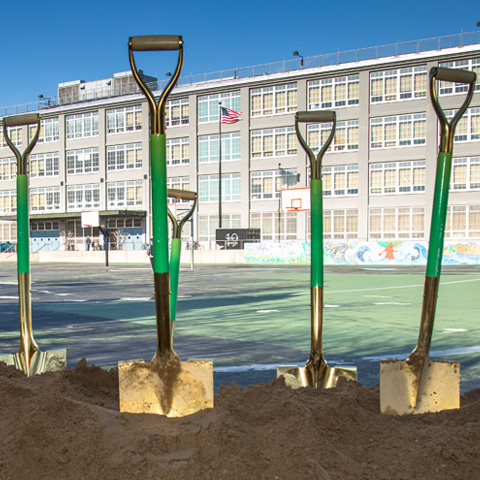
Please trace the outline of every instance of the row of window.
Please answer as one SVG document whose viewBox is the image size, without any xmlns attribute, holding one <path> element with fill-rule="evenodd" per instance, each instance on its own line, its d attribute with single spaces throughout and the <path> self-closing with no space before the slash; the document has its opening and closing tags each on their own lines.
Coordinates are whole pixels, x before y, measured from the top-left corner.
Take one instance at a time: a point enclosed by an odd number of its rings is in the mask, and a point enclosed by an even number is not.
<svg viewBox="0 0 480 480">
<path fill-rule="evenodd" d="M 426 144 L 426 113 L 409 114 L 370 118 L 370 150 L 380 149 L 421 146 Z M 250 155 L 252 159 L 297 155 L 297 139 L 294 127 L 281 127 L 251 131 L 251 150 Z M 221 147 L 222 161 L 233 161 L 241 159 L 241 139 L 240 132 L 222 133 L 220 146 L 219 134 L 198 136 L 198 163 L 218 162 Z M 108 170 L 117 170 L 142 168 L 142 148 L 141 143 L 107 146 L 107 158 Z M 328 152 L 358 151 L 359 147 L 359 120 L 337 121 L 334 138 Z M 87 173 L 99 171 L 98 148 L 67 151 L 67 174 Z M 457 125 L 454 138 L 455 142 L 480 141 L 480 107 L 473 107 L 468 109 Z M 189 137 L 180 138 L 167 139 L 167 164 L 172 166 L 190 164 Z M 58 153 L 31 155 L 31 176 L 52 176 L 58 174 Z M 307 142 L 314 151 L 318 151 L 330 134 L 332 123 L 307 125 Z M 0 163 L 4 171 L 0 179 L 10 179 L 14 173 L 13 159 L 0 159 Z M 448 120 L 454 116 L 456 110 L 448 110 L 444 112 Z M 21 142 L 21 130 L 17 130 L 17 140 Z M 87 124 L 79 122 L 79 131 Z"/>
<path fill-rule="evenodd" d="M 426 183 L 426 161 L 407 161 L 371 164 L 369 175 L 369 194 L 376 195 L 414 193 L 424 193 Z M 276 170 L 251 172 L 251 200 L 279 199 L 281 190 L 296 187 L 299 181 L 297 169 L 280 169 Z M 340 196 L 357 195 L 359 186 L 358 165 L 323 166 L 322 175 L 324 196 Z M 453 159 L 450 189 L 454 191 L 480 190 L 480 157 L 463 157 Z M 111 182 L 107 184 L 108 205 L 112 207 L 143 206 L 143 180 L 136 180 L 125 182 Z M 67 204 L 69 209 L 100 207 L 100 186 L 96 184 L 67 186 Z M 31 189 L 31 211 L 60 210 L 60 187 L 55 187 Z M 241 173 L 222 174 L 222 202 L 241 201 Z M 218 202 L 218 175 L 199 175 L 198 180 L 200 202 Z M 168 188 L 189 190 L 190 185 L 189 177 L 169 177 Z M 3 191 L 2 194 L 6 200 L 2 211 L 6 213 L 15 211 L 14 203 L 15 191 Z"/>
<path fill-rule="evenodd" d="M 425 114 L 416 114 L 375 118 L 371 119 L 371 149 L 421 145 L 426 143 L 426 123 Z M 266 158 L 293 155 L 297 154 L 297 141 L 294 127 L 257 130 L 251 132 L 251 158 Z M 142 145 L 139 143 L 107 146 L 107 170 L 112 171 L 142 168 Z M 67 174 L 73 174 L 99 172 L 99 151 L 97 147 L 67 151 Z M 358 150 L 359 133 L 358 120 L 338 122 L 335 137 L 328 151 L 353 151 Z M 29 173 L 32 178 L 54 176 L 59 175 L 59 153 L 44 153 L 30 155 Z M 480 108 L 469 108 L 457 126 L 455 138 L 456 142 L 480 140 Z M 167 165 L 172 166 L 190 164 L 189 138 L 167 139 Z M 218 162 L 220 152 L 219 135 L 206 135 L 198 137 L 198 163 L 207 163 Z M 222 161 L 237 161 L 241 159 L 240 150 L 240 132 L 222 134 L 221 149 Z M 307 125 L 307 141 L 313 150 L 317 152 L 330 133 L 332 124 Z M 0 159 L 0 180 L 10 180 L 16 176 L 16 161 L 14 157 Z M 450 117 L 454 115 L 455 111 L 447 111 L 446 115 Z"/>
<path fill-rule="evenodd" d="M 374 240 L 425 240 L 425 211 L 423 207 L 401 207 L 397 208 L 371 208 L 368 213 L 369 239 Z M 297 212 L 251 212 L 250 217 L 250 224 L 252 228 L 261 228 L 261 240 L 268 241 L 296 240 L 299 236 L 297 221 Z M 445 235 L 446 239 L 463 238 L 480 238 L 480 205 L 455 205 L 448 207 L 447 213 Z M 354 239 L 358 238 L 358 209 L 325 209 L 323 213 L 323 229 L 324 239 L 339 240 Z M 199 241 L 211 241 L 215 239 L 215 231 L 218 226 L 218 215 L 199 215 Z M 222 219 L 222 225 L 226 228 L 240 228 L 240 214 L 223 214 Z M 310 215 L 308 214 L 307 228 L 308 238 L 310 238 Z"/>
</svg>

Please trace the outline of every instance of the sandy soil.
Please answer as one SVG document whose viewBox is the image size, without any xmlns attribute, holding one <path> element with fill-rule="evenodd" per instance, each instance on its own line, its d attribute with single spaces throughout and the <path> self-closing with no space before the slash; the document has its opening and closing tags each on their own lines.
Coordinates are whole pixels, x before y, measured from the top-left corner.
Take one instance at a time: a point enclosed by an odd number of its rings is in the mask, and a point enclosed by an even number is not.
<svg viewBox="0 0 480 480">
<path fill-rule="evenodd" d="M 120 414 L 118 410 L 118 382 L 116 370 L 106 371 L 82 361 L 74 369 L 29 378 L 0 362 L 0 430 L 1 434 L 0 479 L 5 480 L 25 479 L 124 480 L 144 479 L 241 480 L 283 479 L 287 480 L 404 479 L 443 480 L 480 478 L 480 390 L 473 390 L 464 394 L 460 410 L 404 417 L 387 417 L 380 415 L 378 388 L 366 389 L 357 383 L 341 381 L 336 389 L 322 390 L 307 388 L 294 391 L 278 380 L 245 388 L 233 384 L 221 388 L 215 399 L 215 408 L 186 417 L 174 419 L 153 415 Z"/>
</svg>

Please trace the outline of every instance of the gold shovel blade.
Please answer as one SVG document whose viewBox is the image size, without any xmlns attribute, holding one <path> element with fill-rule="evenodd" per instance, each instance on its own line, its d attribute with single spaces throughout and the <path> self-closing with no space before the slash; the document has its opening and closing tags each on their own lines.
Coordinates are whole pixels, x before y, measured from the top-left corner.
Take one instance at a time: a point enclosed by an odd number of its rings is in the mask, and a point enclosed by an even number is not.
<svg viewBox="0 0 480 480">
<path fill-rule="evenodd" d="M 44 352 L 37 350 L 31 359 L 27 372 L 25 372 L 25 355 L 22 353 L 1 355 L 0 360 L 9 365 L 14 365 L 19 370 L 23 371 L 27 376 L 31 376 L 48 372 L 60 371 L 66 368 L 66 349 L 61 350 Z"/>
<path fill-rule="evenodd" d="M 393 360 L 385 360 L 380 362 L 380 405 L 381 413 L 385 415 L 394 415 L 417 414 L 431 412 L 438 412 L 443 410 L 456 409 L 460 408 L 460 362 L 432 361 L 427 358 L 424 365 L 417 394 L 416 383 L 418 372 L 414 372 L 405 361 Z"/>
<path fill-rule="evenodd" d="M 337 384 L 339 377 L 345 377 L 349 380 L 357 380 L 357 367 L 330 367 L 326 364 L 316 375 L 312 373 L 312 369 L 307 366 L 302 367 L 294 366 L 281 366 L 277 367 L 277 378 L 283 376 L 287 385 L 294 389 L 309 386 L 317 388 L 335 388 Z"/>
<path fill-rule="evenodd" d="M 181 417 L 190 415 L 204 409 L 213 408 L 214 395 L 213 384 L 213 362 L 192 360 L 182 362 L 175 355 L 163 362 L 156 358 L 150 362 L 138 361 L 119 363 L 119 382 L 120 412 L 133 413 L 146 413 L 164 415 L 171 417 Z"/>
</svg>

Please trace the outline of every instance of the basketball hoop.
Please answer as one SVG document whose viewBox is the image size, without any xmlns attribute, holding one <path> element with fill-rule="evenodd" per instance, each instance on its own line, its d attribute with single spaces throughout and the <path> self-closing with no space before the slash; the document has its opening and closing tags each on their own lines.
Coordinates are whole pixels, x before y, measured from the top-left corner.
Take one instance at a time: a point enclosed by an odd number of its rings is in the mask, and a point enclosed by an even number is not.
<svg viewBox="0 0 480 480">
<path fill-rule="evenodd" d="M 300 188 L 286 189 L 281 189 L 281 203 L 280 210 L 283 212 L 293 212 L 306 211 L 310 210 L 310 188 L 301 187 Z"/>
</svg>

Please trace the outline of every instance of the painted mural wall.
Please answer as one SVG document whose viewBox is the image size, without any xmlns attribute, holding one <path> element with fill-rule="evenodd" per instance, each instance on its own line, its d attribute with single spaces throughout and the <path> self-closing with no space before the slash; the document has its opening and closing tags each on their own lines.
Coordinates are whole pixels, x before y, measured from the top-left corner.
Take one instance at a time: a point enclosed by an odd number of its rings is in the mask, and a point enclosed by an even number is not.
<svg viewBox="0 0 480 480">
<path fill-rule="evenodd" d="M 328 242 L 324 243 L 324 264 L 329 265 L 335 264 L 358 265 L 364 264 L 385 265 L 426 265 L 428 248 L 428 242 L 403 242 L 397 241 L 391 242 L 387 241 L 373 242 Z M 302 264 L 310 263 L 310 242 L 292 242 L 269 243 L 251 243 L 245 244 L 244 257 L 246 263 Z M 442 265 L 459 264 L 480 264 L 480 241 L 458 241 L 456 242 L 445 242 Z"/>
</svg>

